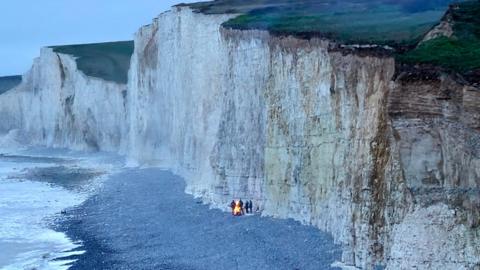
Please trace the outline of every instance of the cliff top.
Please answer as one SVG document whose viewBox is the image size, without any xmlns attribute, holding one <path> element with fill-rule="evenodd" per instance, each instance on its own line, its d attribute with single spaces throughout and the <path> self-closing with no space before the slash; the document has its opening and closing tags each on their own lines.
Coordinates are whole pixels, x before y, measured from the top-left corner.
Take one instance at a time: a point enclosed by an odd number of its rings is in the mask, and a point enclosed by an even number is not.
<svg viewBox="0 0 480 270">
<path fill-rule="evenodd" d="M 287 0 L 216 0 L 216 1 L 187 4 L 194 10 L 207 14 L 232 13 L 243 14 L 224 23 L 223 27 L 237 29 L 258 29 L 267 30 L 274 34 L 284 34 L 295 35 L 303 37 L 320 36 L 339 41 L 346 44 L 367 44 L 388 45 L 393 47 L 415 45 L 443 16 L 451 0 L 403 0 L 399 1 L 387 0 L 305 0 L 301 1 Z"/>
<path fill-rule="evenodd" d="M 453 4 L 443 18 L 441 26 L 439 30 L 433 38 L 422 42 L 415 48 L 397 57 L 401 62 L 412 65 L 421 64 L 428 64 L 438 66 L 442 68 L 460 73 L 467 81 L 477 83 L 480 81 L 480 1 L 468 1 L 460 3 Z"/>
<path fill-rule="evenodd" d="M 77 58 L 76 60 L 78 69 L 80 70 L 88 76 L 100 78 L 105 80 L 123 84 L 126 84 L 128 80 L 128 71 L 130 67 L 130 60 L 133 53 L 134 47 L 133 41 L 122 41 L 118 42 L 113 42 L 75 45 L 55 46 L 50 47 L 54 50 L 54 52 L 71 55 Z"/>
<path fill-rule="evenodd" d="M 15 87 L 20 84 L 22 80 L 22 76 L 18 76 L 10 76 L 0 77 L 0 94 L 2 94 Z"/>
<path fill-rule="evenodd" d="M 395 49 L 398 63 L 413 67 L 419 65 L 460 73 L 467 81 L 476 83 L 480 82 L 480 0 L 455 1 L 455 4 L 451 4 L 454 0 L 307 0 L 300 1 L 288 0 L 216 0 L 216 1 L 185 4 L 197 12 L 208 14 L 232 13 L 240 15 L 224 23 L 222 27 L 242 30 L 255 29 L 266 30 L 275 35 L 293 35 L 301 38 L 322 37 L 347 45 L 364 44 L 386 45 Z"/>
</svg>

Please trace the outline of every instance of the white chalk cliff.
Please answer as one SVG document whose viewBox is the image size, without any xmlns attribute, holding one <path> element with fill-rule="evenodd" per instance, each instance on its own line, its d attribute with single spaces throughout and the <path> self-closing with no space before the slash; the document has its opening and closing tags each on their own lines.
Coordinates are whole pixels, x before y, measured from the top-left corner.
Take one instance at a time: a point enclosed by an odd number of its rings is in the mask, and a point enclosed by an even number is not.
<svg viewBox="0 0 480 270">
<path fill-rule="evenodd" d="M 445 75 L 430 79 L 418 78 L 411 74 L 396 72 L 395 59 L 381 54 L 348 52 L 337 49 L 327 40 L 272 36 L 266 31 L 244 31 L 224 29 L 220 25 L 232 15 L 205 15 L 193 12 L 187 7 L 175 7 L 140 29 L 135 38 L 135 51 L 132 58 L 128 86 L 87 76 L 78 70 L 74 57 L 45 48 L 25 77 L 22 84 L 0 96 L 0 131 L 22 130 L 31 143 L 57 147 L 121 152 L 141 164 L 165 166 L 185 177 L 187 191 L 222 209 L 233 197 L 252 198 L 265 215 L 296 219 L 332 233 L 337 241 L 344 246 L 343 262 L 366 270 L 382 264 L 389 269 L 480 269 L 480 90 Z"/>
<path fill-rule="evenodd" d="M 50 48 L 42 48 L 40 57 L 36 59 L 30 71 L 23 76 L 23 82 L 15 88 L 4 93 L 0 98 L 0 130 L 5 133 L 12 130 L 22 130 L 31 144 L 39 144 L 51 147 L 63 147 L 75 149 L 117 151 L 126 139 L 125 129 L 126 113 L 126 85 L 106 81 L 98 78 L 88 77 L 78 70 L 74 56 L 56 53 Z"/>
</svg>

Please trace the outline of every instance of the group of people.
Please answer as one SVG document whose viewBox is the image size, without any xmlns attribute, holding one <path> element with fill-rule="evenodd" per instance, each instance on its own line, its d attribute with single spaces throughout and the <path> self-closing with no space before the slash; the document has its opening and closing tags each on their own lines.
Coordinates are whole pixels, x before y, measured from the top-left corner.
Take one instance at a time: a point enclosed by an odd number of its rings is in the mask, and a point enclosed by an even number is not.
<svg viewBox="0 0 480 270">
<path fill-rule="evenodd" d="M 248 213 L 253 214 L 253 202 L 250 200 L 245 202 L 245 204 L 241 199 L 237 201 L 233 200 L 232 201 L 230 205 L 232 211 L 232 215 L 237 216 L 245 215 L 245 213 L 250 214 Z"/>
</svg>

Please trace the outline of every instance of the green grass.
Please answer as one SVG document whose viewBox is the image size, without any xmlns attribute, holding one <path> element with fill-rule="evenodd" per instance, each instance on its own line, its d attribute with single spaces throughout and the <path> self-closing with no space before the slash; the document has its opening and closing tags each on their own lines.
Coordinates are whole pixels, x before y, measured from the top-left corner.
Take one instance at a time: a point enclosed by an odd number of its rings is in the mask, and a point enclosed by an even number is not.
<svg viewBox="0 0 480 270">
<path fill-rule="evenodd" d="M 0 77 L 0 94 L 2 94 L 15 87 L 20 84 L 22 80 L 22 76 L 8 76 L 4 77 Z"/>
<path fill-rule="evenodd" d="M 114 42 L 76 45 L 56 46 L 51 47 L 55 52 L 59 53 L 72 55 L 77 58 L 76 60 L 78 69 L 80 70 L 88 76 L 100 78 L 109 81 L 126 84 L 128 80 L 128 71 L 130 67 L 130 60 L 133 53 L 134 47 L 133 41 L 121 41 L 119 42 Z"/>
<path fill-rule="evenodd" d="M 188 5 L 197 11 L 209 14 L 214 13 L 241 13 L 241 15 L 224 23 L 223 27 L 237 29 L 258 29 L 267 30 L 275 34 L 296 35 L 305 37 L 314 36 L 323 36 L 347 44 L 371 44 L 397 46 L 411 46 L 420 41 L 424 34 L 438 22 L 446 11 L 449 0 L 419 0 L 405 1 L 371 0 L 345 0 L 341 1 L 327 0 L 306 0 L 300 1 L 278 0 L 219 0 L 211 2 L 192 4 Z M 415 6 L 417 2 L 422 4 Z"/>
<path fill-rule="evenodd" d="M 426 42 L 415 49 L 403 55 L 396 56 L 401 62 L 411 64 L 431 64 L 442 67 L 462 73 L 468 72 L 468 71 L 480 68 L 480 40 L 465 40 L 452 38 L 440 37 Z"/>
<path fill-rule="evenodd" d="M 439 66 L 461 73 L 465 73 L 474 70 L 480 69 L 480 1 L 469 1 L 458 4 L 450 10 L 453 21 L 453 25 L 454 35 L 450 38 L 444 37 L 440 37 L 423 43 L 416 48 L 396 57 L 402 62 L 409 64 L 431 64 Z"/>
<path fill-rule="evenodd" d="M 366 11 L 353 11 L 349 13 L 322 14 L 320 15 L 315 14 L 285 13 L 270 13 L 258 15 L 254 13 L 246 15 L 242 15 L 225 23 L 223 27 L 238 29 L 263 29 L 275 34 L 287 34 L 307 36 L 313 36 L 318 35 L 349 44 L 368 44 L 389 45 L 393 46 L 402 45 L 412 45 L 419 41 L 422 36 L 437 22 L 440 17 L 441 13 L 435 11 L 405 16 L 401 10 L 393 8 L 388 10 L 382 9 L 374 9 Z M 357 22 L 352 25 L 352 21 Z"/>
<path fill-rule="evenodd" d="M 474 0 L 462 1 L 449 10 L 448 5 L 454 1 L 448 0 L 344 0 L 340 1 L 330 0 L 216 0 L 216 1 L 186 4 L 197 11 L 208 14 L 227 13 L 235 13 L 240 15 L 224 23 L 223 27 L 235 29 L 258 29 L 267 30 L 273 34 L 286 35 L 293 35 L 305 38 L 316 36 L 325 37 L 344 44 L 367 44 L 388 45 L 398 49 L 397 58 L 400 62 L 413 65 L 418 64 L 430 64 L 440 66 L 461 73 L 480 70 L 480 0 Z M 453 21 L 454 36 L 450 38 L 443 37 L 428 41 L 419 45 L 425 34 L 435 26 L 445 14 L 448 9 Z"/>
</svg>

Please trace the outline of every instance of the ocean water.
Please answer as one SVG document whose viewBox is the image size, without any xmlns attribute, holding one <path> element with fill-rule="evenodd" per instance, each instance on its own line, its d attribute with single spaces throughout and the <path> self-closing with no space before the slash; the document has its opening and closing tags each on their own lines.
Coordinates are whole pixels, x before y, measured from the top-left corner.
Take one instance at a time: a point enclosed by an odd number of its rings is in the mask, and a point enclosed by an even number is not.
<svg viewBox="0 0 480 270">
<path fill-rule="evenodd" d="M 53 187 L 47 184 L 28 181 L 11 180 L 3 178 L 0 183 L 0 250 L 5 251 L 0 254 L 0 266 L 4 269 L 66 269 L 65 262 L 55 261 L 54 258 L 63 257 L 67 251 L 80 247 L 80 243 L 73 243 L 63 234 L 49 229 L 49 219 L 64 209 L 81 203 L 84 199 L 79 195 L 61 188 Z"/>
<path fill-rule="evenodd" d="M 87 199 L 100 185 L 102 178 L 112 166 L 93 158 L 83 157 L 66 153 L 43 150 L 32 153 L 27 151 L 17 155 L 0 155 L 0 269 L 7 270 L 27 269 L 28 270 L 57 269 L 61 270 L 68 269 L 73 261 L 60 259 L 83 254 L 81 241 L 74 242 L 63 233 L 53 230 L 53 224 L 63 218 L 62 211 L 79 205 Z M 72 179 L 82 184 L 77 186 L 72 183 Z"/>
</svg>

